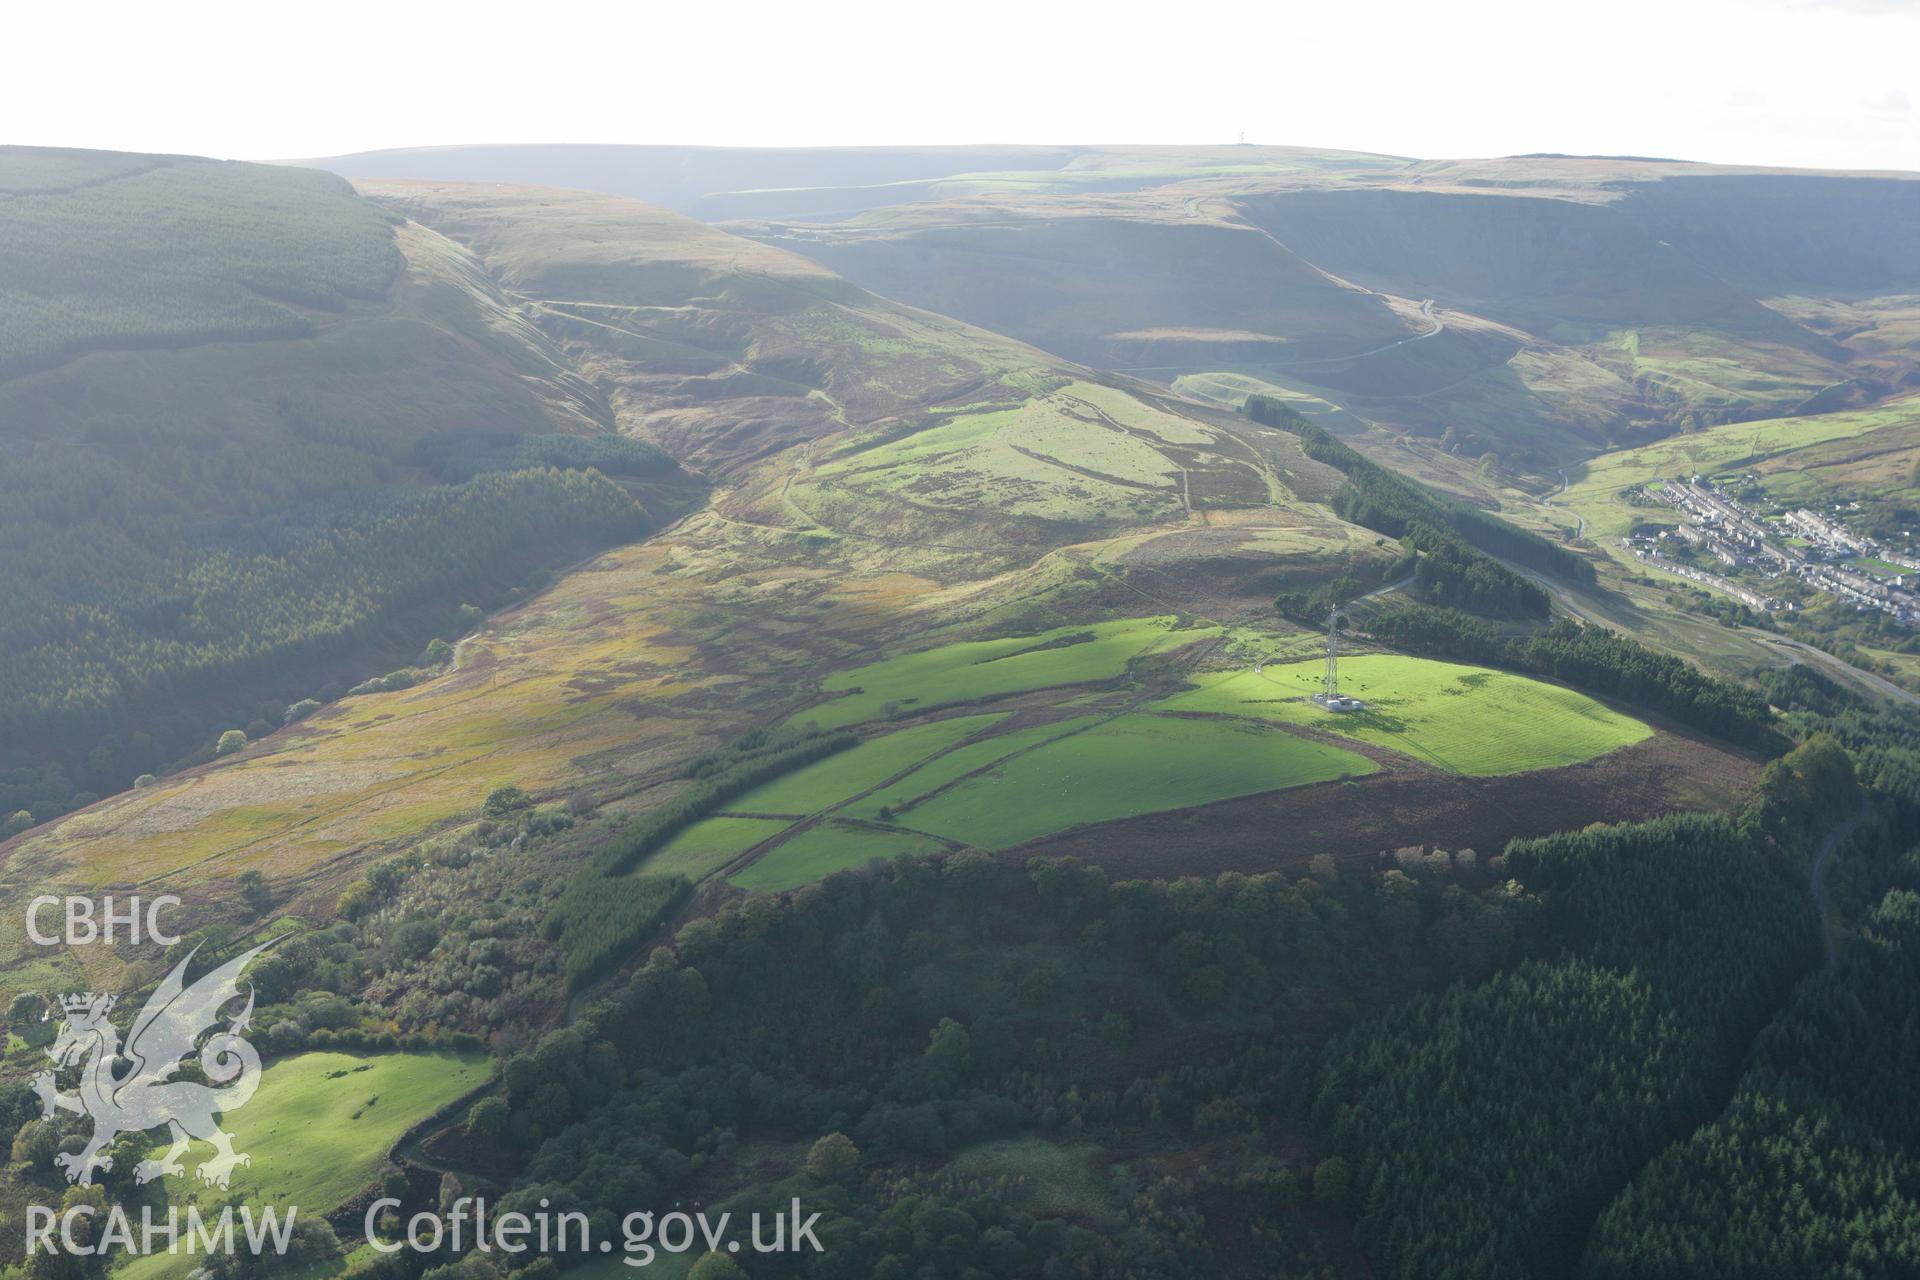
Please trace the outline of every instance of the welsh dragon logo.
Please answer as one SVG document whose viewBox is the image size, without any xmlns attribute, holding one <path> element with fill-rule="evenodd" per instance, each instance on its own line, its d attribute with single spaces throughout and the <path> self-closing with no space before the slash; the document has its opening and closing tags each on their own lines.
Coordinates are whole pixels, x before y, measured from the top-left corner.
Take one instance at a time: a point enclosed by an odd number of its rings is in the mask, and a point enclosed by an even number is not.
<svg viewBox="0 0 1920 1280">
<path fill-rule="evenodd" d="M 59 1092 L 55 1071 L 42 1071 L 31 1082 L 49 1120 L 63 1110 L 92 1118 L 94 1133 L 83 1151 L 53 1157 L 71 1183 L 91 1183 L 95 1168 L 111 1172 L 112 1158 L 101 1153 L 120 1135 L 167 1127 L 173 1144 L 160 1159 L 142 1160 L 135 1168 L 136 1183 L 185 1174 L 180 1159 L 195 1139 L 212 1145 L 216 1153 L 196 1167 L 200 1181 L 225 1189 L 235 1167 L 250 1164 L 250 1156 L 234 1150 L 231 1136 L 220 1128 L 214 1117 L 244 1105 L 256 1092 L 261 1072 L 259 1053 L 241 1035 L 249 1026 L 255 1000 L 249 988 L 245 1007 L 199 1049 L 199 1063 L 211 1085 L 171 1079 L 201 1034 L 219 1022 L 221 1009 L 240 995 L 240 973 L 270 942 L 253 948 L 186 987 L 184 977 L 192 952 L 167 975 L 133 1021 L 124 1046 L 108 1017 L 116 997 L 92 993 L 70 994 L 60 999 L 64 1021 L 47 1052 L 59 1069 L 80 1065 L 79 1085 L 74 1093 Z"/>
</svg>

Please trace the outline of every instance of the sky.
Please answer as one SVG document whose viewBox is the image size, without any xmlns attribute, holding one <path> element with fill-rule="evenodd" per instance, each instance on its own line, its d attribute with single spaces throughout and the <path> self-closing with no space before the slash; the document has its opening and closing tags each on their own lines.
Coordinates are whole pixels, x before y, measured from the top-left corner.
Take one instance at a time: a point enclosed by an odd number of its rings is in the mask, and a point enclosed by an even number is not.
<svg viewBox="0 0 1920 1280">
<path fill-rule="evenodd" d="M 10 54 L 0 85 L 0 142 L 277 159 L 459 143 L 576 142 L 784 146 L 967 143 L 1253 143 L 1334 147 L 1430 158 L 1556 152 L 1656 155 L 1725 163 L 1920 170 L 1920 0 L 1524 0 L 1106 3 L 982 0 L 946 4 L 648 0 L 606 5 L 559 0 L 523 7 L 346 1 L 322 5 L 108 0 L 104 5 L 11 5 L 2 23 Z"/>
</svg>

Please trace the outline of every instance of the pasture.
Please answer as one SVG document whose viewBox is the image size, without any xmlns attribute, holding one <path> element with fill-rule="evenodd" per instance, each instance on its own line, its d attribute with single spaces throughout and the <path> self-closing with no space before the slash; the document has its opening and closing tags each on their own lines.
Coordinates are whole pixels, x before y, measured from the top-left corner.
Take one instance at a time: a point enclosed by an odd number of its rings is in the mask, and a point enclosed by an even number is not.
<svg viewBox="0 0 1920 1280">
<path fill-rule="evenodd" d="M 896 819 L 912 826 L 911 814 L 915 806 L 937 791 L 1008 756 L 1060 736 L 1078 732 L 1096 723 L 1095 717 L 1079 717 L 1025 728 L 968 743 L 925 763 L 914 772 L 848 806 L 849 815 L 876 820 L 890 814 Z"/>
<path fill-rule="evenodd" d="M 876 859 L 889 859 L 909 854 L 938 852 L 944 847 L 941 841 L 910 833 L 881 831 L 828 821 L 808 829 L 776 846 L 761 858 L 730 878 L 732 883 L 748 890 L 771 892 L 798 887 L 841 870 L 860 867 Z"/>
<path fill-rule="evenodd" d="M 912 827 L 985 848 L 1004 848 L 1078 825 L 1203 804 L 1244 795 L 1371 773 L 1377 766 L 1355 753 L 1252 724 L 1133 713 L 1066 736 L 984 771 L 916 806 L 901 820 Z"/>
<path fill-rule="evenodd" d="M 704 819 L 683 830 L 645 860 L 638 870 L 648 874 L 684 875 L 690 880 L 696 881 L 712 873 L 749 848 L 785 829 L 791 823 L 782 819 L 719 816 Z"/>
<path fill-rule="evenodd" d="M 791 724 L 816 723 L 826 729 L 882 717 L 892 710 L 918 710 L 1044 688 L 1109 680 L 1123 675 L 1133 660 L 1216 636 L 1217 627 L 1176 628 L 1175 618 L 1163 616 L 1114 620 L 1085 626 L 1067 626 L 1036 634 L 957 643 L 895 656 L 828 677 L 821 686 L 826 692 L 844 695 L 790 717 Z"/>
<path fill-rule="evenodd" d="M 374 1184 L 391 1148 L 408 1129 L 487 1081 L 491 1067 L 485 1054 L 395 1053 L 364 1055 L 319 1051 L 275 1062 L 265 1068 L 256 1097 L 221 1120 L 238 1150 L 251 1156 L 251 1164 L 234 1170 L 229 1193 L 210 1190 L 198 1182 L 193 1171 L 212 1149 L 197 1142 L 182 1159 L 187 1176 L 164 1181 L 166 1197 L 195 1199 L 203 1211 L 230 1196 L 238 1202 L 273 1206 L 282 1214 L 296 1206 L 301 1219 L 319 1218 Z M 138 1257 L 117 1274 L 125 1280 L 166 1280 L 187 1275 L 198 1263 L 196 1256 L 161 1252 Z M 340 1268 L 330 1263 L 316 1274 L 329 1274 Z M 351 1249 L 356 1240 L 349 1234 L 342 1241 Z M 166 1143 L 154 1147 L 156 1159 Z"/>
<path fill-rule="evenodd" d="M 917 762 L 997 723 L 998 715 L 977 715 L 934 721 L 879 737 L 837 753 L 752 790 L 726 806 L 729 812 L 747 815 L 811 815 L 881 783 Z"/>
<path fill-rule="evenodd" d="M 346 1201 L 373 1182 L 390 1149 L 409 1128 L 486 1081 L 492 1065 L 484 1054 L 396 1053 L 365 1055 L 318 1051 L 275 1062 L 264 1070 L 257 1096 L 221 1121 L 235 1139 L 235 1149 L 251 1155 L 251 1165 L 235 1170 L 231 1187 L 250 1202 L 300 1206 L 306 1214 L 321 1213 Z M 189 1174 L 212 1149 L 197 1144 L 183 1159 Z M 199 1183 L 174 1181 L 172 1187 L 198 1188 Z"/>
<path fill-rule="evenodd" d="M 1312 660 L 1250 671 L 1195 676 L 1196 688 L 1156 704 L 1162 710 L 1208 713 L 1298 723 L 1402 753 L 1447 772 L 1471 776 L 1496 776 L 1575 764 L 1645 739 L 1653 732 L 1644 724 L 1572 690 L 1506 672 L 1402 656 L 1372 654 L 1341 659 L 1342 689 L 1367 701 L 1367 710 L 1337 715 L 1323 711 L 1308 700 L 1320 688 L 1324 665 Z"/>
</svg>

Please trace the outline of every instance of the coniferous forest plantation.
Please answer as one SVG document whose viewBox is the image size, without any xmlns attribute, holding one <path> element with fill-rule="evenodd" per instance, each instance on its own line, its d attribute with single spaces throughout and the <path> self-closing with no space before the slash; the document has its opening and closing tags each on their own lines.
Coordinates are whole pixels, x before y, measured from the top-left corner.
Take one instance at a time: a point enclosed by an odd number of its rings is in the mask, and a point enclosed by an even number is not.
<svg viewBox="0 0 1920 1280">
<path fill-rule="evenodd" d="M 1884 164 L 1760 165 L 1546 151 L 1459 160 L 1296 145 L 459 145 L 287 158 L 308 132 L 275 146 L 0 145 L 0 1280 L 1252 1280 L 1791 1280 L 1920 1276 L 1920 207 L 1920 176 Z M 1742 39 L 1788 30 L 1910 29 L 1905 12 L 1776 5 Z M 233 1246 L 139 1224 L 272 1214 L 286 1233 Z M 544 85 L 515 81 L 540 135 L 601 137 L 617 120 L 553 115 Z M 1495 83 L 1449 75 L 1420 110 L 1452 128 Z M 1849 126 L 1859 146 L 1906 126 L 1891 96 Z M 1248 18 L 1275 40 L 1345 16 Z M 728 93 L 771 104 L 774 89 L 742 71 Z M 315 54 L 283 44 L 290 86 Z"/>
</svg>

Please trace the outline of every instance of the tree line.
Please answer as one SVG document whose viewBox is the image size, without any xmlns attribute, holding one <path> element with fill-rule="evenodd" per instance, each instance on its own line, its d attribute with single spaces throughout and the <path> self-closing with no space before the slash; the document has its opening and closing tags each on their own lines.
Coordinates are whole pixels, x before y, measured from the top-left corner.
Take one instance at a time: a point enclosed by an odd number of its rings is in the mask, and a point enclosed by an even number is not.
<svg viewBox="0 0 1920 1280">
<path fill-rule="evenodd" d="M 690 887 L 683 878 L 631 874 L 652 854 L 678 833 L 749 790 L 858 743 L 858 735 L 848 731 L 827 733 L 814 730 L 775 732 L 762 729 L 750 732 L 725 748 L 694 759 L 684 770 L 691 784 L 627 824 L 568 885 L 546 920 L 545 931 L 566 953 L 568 983 L 577 989 L 606 974 L 680 905 Z"/>
<path fill-rule="evenodd" d="M 1486 664 L 1556 679 L 1589 692 L 1633 703 L 1734 743 L 1765 751 L 1783 750 L 1786 743 L 1776 728 L 1767 697 L 1754 688 L 1709 675 L 1675 655 L 1660 652 L 1605 628 L 1562 619 L 1532 635 L 1510 636 L 1459 610 L 1404 603 L 1374 611 L 1364 621 L 1368 633 L 1385 644 L 1426 656 Z"/>
<path fill-rule="evenodd" d="M 1905 817 L 1920 817 L 1920 720 L 1910 708 L 1857 696 L 1808 664 L 1797 664 L 1762 674 L 1768 701 L 1783 709 L 1785 725 L 1800 738 L 1826 733 L 1847 748 L 1862 779 L 1874 790 L 1897 800 Z"/>
<path fill-rule="evenodd" d="M 1348 478 L 1334 497 L 1335 510 L 1344 518 L 1395 537 L 1404 537 L 1408 530 L 1419 526 L 1452 533 L 1472 547 L 1576 583 L 1591 584 L 1597 580 L 1596 570 L 1589 560 L 1534 533 L 1519 528 L 1487 512 L 1377 464 L 1275 398 L 1256 395 L 1247 399 L 1242 411 L 1254 421 L 1298 435 L 1305 455 L 1340 470 Z"/>
</svg>

